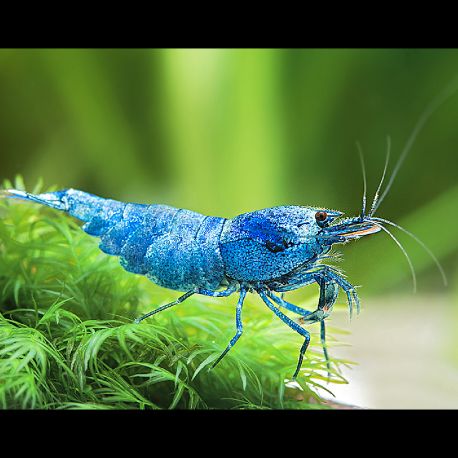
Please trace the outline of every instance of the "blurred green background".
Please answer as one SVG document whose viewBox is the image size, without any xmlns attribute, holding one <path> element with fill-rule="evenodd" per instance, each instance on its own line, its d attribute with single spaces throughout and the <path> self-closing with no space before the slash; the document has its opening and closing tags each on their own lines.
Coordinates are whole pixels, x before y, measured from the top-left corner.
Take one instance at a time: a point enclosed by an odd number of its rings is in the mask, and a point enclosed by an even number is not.
<svg viewBox="0 0 458 458">
<path fill-rule="evenodd" d="M 77 188 L 115 199 L 151 203 L 165 203 L 209 214 L 228 217 L 251 210 L 283 204 L 318 205 L 356 214 L 360 208 L 362 181 L 355 143 L 359 139 L 365 152 L 370 192 L 374 193 L 384 163 L 386 135 L 392 135 L 392 165 L 402 149 L 416 121 L 429 102 L 458 75 L 458 50 L 213 50 L 0 50 L 0 161 L 2 178 L 10 178 L 20 172 L 30 188 L 40 176 L 46 184 Z M 421 237 L 446 264 L 448 276 L 456 277 L 458 238 L 456 234 L 458 191 L 457 183 L 458 93 L 439 108 L 421 132 L 389 195 L 377 213 L 405 225 Z M 364 285 L 364 291 L 379 291 L 397 286 L 404 288 L 410 274 L 401 253 L 387 236 L 380 235 L 345 247 L 345 266 L 354 282 Z M 441 288 L 440 278 L 426 254 L 407 238 L 406 245 L 420 274 L 420 290 Z"/>
<path fill-rule="evenodd" d="M 392 139 L 392 165 L 396 160 L 423 110 L 458 74 L 458 50 L 213 50 L 130 50 L 0 50 L 0 167 L 2 179 L 21 173 L 30 189 L 41 176 L 46 186 L 58 184 L 125 201 L 169 204 L 207 214 L 230 217 L 246 211 L 283 204 L 313 205 L 338 209 L 352 215 L 359 212 L 362 192 L 362 176 L 355 143 L 358 139 L 365 153 L 370 197 L 375 190 L 383 167 L 388 133 Z M 450 284 L 446 290 L 429 256 L 400 232 L 399 237 L 410 254 L 419 276 L 419 294 L 445 298 L 448 305 L 456 302 L 458 269 L 457 257 L 458 159 L 458 92 L 435 112 L 417 139 L 378 215 L 398 222 L 421 238 L 443 262 Z M 388 295 L 411 295 L 410 272 L 401 252 L 387 235 L 379 234 L 342 247 L 345 257 L 342 266 L 352 283 L 364 286 L 360 291 L 363 300 Z M 458 358 L 452 344 L 448 348 Z"/>
</svg>

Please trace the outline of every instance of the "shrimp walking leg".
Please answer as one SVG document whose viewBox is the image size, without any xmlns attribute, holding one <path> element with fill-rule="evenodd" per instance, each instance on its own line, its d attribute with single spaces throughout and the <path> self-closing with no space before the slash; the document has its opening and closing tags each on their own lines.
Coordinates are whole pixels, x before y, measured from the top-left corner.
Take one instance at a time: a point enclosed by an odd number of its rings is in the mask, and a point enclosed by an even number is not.
<svg viewBox="0 0 458 458">
<path fill-rule="evenodd" d="M 174 301 L 164 305 L 138 318 L 133 321 L 137 324 L 144 320 L 145 319 L 162 311 L 169 308 L 182 302 L 192 295 L 196 292 L 192 290 L 187 292 Z"/>
<path fill-rule="evenodd" d="M 276 296 L 271 292 L 268 292 L 268 296 L 273 300 L 279 305 L 285 308 L 290 311 L 302 316 L 306 316 L 313 313 L 309 311 L 293 304 L 283 299 L 283 292 L 280 298 Z"/>
<path fill-rule="evenodd" d="M 332 279 L 327 279 L 323 276 L 315 278 L 320 287 L 320 295 L 317 310 L 313 312 L 308 311 L 286 301 L 282 298 L 278 298 L 270 292 L 268 294 L 276 303 L 293 312 L 301 315 L 300 323 L 312 323 L 320 321 L 320 336 L 324 355 L 328 371 L 328 377 L 330 377 L 330 362 L 326 344 L 325 333 L 325 325 L 324 320 L 331 311 L 334 304 L 337 298 L 339 284 Z"/>
<path fill-rule="evenodd" d="M 233 293 L 236 289 L 235 285 L 230 285 L 226 290 L 220 291 L 212 291 L 201 288 L 196 288 L 187 292 L 174 301 L 164 305 L 134 320 L 136 324 L 137 324 L 147 318 L 182 302 L 192 295 L 195 294 L 200 294 L 208 296 L 217 297 L 223 297 L 228 296 Z"/>
<path fill-rule="evenodd" d="M 326 365 L 328 373 L 328 378 L 329 380 L 331 375 L 330 372 L 330 361 L 327 349 L 326 341 L 325 322 L 323 319 L 320 323 L 320 334 L 321 342 L 326 363 Z"/>
<path fill-rule="evenodd" d="M 308 347 L 310 340 L 310 333 L 288 317 L 284 314 L 276 307 L 272 304 L 266 294 L 262 291 L 258 291 L 258 293 L 265 303 L 269 309 L 273 311 L 284 323 L 304 337 L 304 342 L 301 347 L 298 361 L 296 369 L 293 376 L 293 380 L 295 380 L 297 376 L 302 365 L 304 355 Z"/>
<path fill-rule="evenodd" d="M 241 288 L 239 299 L 236 308 L 236 333 L 229 343 L 226 348 L 218 358 L 212 365 L 211 368 L 214 368 L 222 359 L 235 344 L 240 337 L 243 331 L 243 326 L 241 318 L 242 307 L 246 294 L 246 290 Z"/>
</svg>

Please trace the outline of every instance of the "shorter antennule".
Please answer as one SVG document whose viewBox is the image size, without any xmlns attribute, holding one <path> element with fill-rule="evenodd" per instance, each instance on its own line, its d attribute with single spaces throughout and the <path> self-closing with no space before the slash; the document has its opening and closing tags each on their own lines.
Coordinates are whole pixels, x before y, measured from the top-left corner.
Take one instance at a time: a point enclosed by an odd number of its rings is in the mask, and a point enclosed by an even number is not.
<svg viewBox="0 0 458 458">
<path fill-rule="evenodd" d="M 391 144 L 391 140 L 390 136 L 387 136 L 387 150 L 384 167 L 381 179 L 375 194 L 374 197 L 369 214 L 369 216 L 372 216 L 377 208 L 377 204 L 379 197 L 379 195 L 386 173 L 390 157 Z"/>
<path fill-rule="evenodd" d="M 356 144 L 358 151 L 359 154 L 363 177 L 363 189 L 362 206 L 360 215 L 360 219 L 363 220 L 366 215 L 366 211 L 367 191 L 367 183 L 366 172 L 363 153 L 362 150 L 360 143 L 357 140 Z"/>
</svg>

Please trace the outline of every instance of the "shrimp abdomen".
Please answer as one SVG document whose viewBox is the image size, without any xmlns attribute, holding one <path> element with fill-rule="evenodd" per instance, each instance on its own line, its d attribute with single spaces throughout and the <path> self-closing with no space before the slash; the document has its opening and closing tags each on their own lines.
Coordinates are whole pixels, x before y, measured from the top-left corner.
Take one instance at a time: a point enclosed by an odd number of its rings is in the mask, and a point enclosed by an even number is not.
<svg viewBox="0 0 458 458">
<path fill-rule="evenodd" d="M 82 229 L 90 235 L 101 238 L 99 246 L 103 252 L 120 257 L 120 262 L 124 269 L 130 272 L 144 275 L 161 286 L 181 291 L 199 287 L 214 290 L 220 286 L 225 276 L 224 266 L 219 247 L 219 242 L 225 218 L 208 217 L 195 212 L 164 205 L 150 205 L 134 203 L 125 203 L 110 199 L 106 199 L 74 189 L 69 189 L 36 195 L 10 189 L 4 195 L 36 202 L 66 212 L 84 222 Z"/>
</svg>

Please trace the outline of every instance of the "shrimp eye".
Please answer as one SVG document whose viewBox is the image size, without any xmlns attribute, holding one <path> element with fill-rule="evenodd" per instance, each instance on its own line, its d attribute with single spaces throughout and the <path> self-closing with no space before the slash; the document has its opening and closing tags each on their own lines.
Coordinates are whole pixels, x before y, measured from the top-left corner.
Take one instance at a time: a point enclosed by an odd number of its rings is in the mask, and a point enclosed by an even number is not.
<svg viewBox="0 0 458 458">
<path fill-rule="evenodd" d="M 315 214 L 315 218 L 317 222 L 324 222 L 327 218 L 327 213 L 323 211 L 320 211 Z"/>
</svg>

